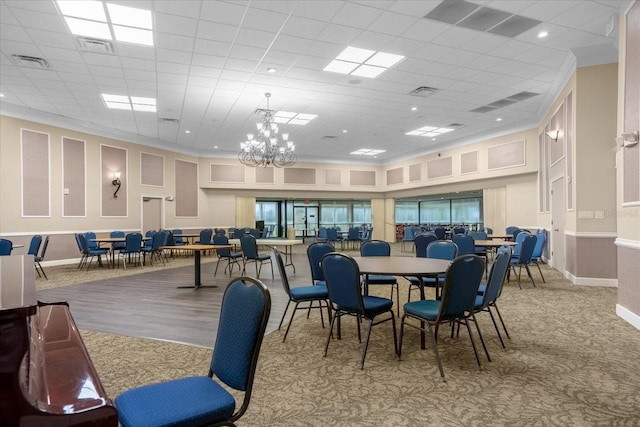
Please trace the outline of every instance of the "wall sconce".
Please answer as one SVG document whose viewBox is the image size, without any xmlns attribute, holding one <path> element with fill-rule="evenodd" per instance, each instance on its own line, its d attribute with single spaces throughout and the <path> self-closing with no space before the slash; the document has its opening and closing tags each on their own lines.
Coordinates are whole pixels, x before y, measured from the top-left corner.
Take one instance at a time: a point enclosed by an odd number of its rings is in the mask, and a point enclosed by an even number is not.
<svg viewBox="0 0 640 427">
<path fill-rule="evenodd" d="M 114 192 L 113 196 L 115 197 L 113 198 L 117 198 L 117 194 L 121 187 L 121 183 L 120 178 L 121 175 L 120 172 L 114 172 L 114 178 L 112 182 L 112 185 L 117 187 Z"/>
<path fill-rule="evenodd" d="M 557 142 L 559 135 L 560 130 L 554 130 L 550 131 L 547 131 L 546 133 L 547 137 L 555 142 Z"/>
<path fill-rule="evenodd" d="M 634 131 L 636 132 L 622 133 L 621 137 L 622 139 L 622 146 L 625 147 L 632 147 L 638 144 L 640 139 L 639 136 L 640 132 L 638 131 Z"/>
</svg>

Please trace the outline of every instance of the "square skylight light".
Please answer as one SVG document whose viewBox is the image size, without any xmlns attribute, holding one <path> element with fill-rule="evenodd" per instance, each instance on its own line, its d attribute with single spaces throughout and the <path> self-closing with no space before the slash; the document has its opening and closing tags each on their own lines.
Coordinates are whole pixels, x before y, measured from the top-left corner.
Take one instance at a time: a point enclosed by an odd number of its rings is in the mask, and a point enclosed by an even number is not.
<svg viewBox="0 0 640 427">
<path fill-rule="evenodd" d="M 90 37 L 107 40 L 113 40 L 144 45 L 153 46 L 153 23 L 151 11 L 147 10 L 114 4 L 106 3 L 109 14 L 105 13 L 105 4 L 100 1 L 89 0 L 83 1 L 71 0 L 57 0 L 57 5 L 67 24 L 71 33 L 75 35 Z"/>
<path fill-rule="evenodd" d="M 325 71 L 371 78 L 375 78 L 392 66 L 404 59 L 404 56 L 352 47 L 348 47 L 323 69 Z"/>
<path fill-rule="evenodd" d="M 429 126 L 425 126 L 418 129 L 411 131 L 405 133 L 405 135 L 419 136 L 430 137 L 434 137 L 442 135 L 442 134 L 454 131 L 455 129 L 451 128 L 439 127 Z"/>
<path fill-rule="evenodd" d="M 373 156 L 386 152 L 386 150 L 370 149 L 360 149 L 355 151 L 350 153 L 350 154 L 355 155 L 362 155 Z"/>
<path fill-rule="evenodd" d="M 300 113 L 281 111 L 279 111 L 274 113 L 273 121 L 276 123 L 283 124 L 306 125 L 312 120 L 317 117 L 317 115 Z"/>
<path fill-rule="evenodd" d="M 149 10 L 134 8 L 115 4 L 107 3 L 107 7 L 111 23 L 115 25 L 120 25 L 150 30 L 153 28 L 152 23 L 152 16 Z"/>
<path fill-rule="evenodd" d="M 156 99 L 147 97 L 131 97 L 124 95 L 101 94 L 106 106 L 111 109 L 132 110 L 146 112 L 156 112 Z"/>
</svg>

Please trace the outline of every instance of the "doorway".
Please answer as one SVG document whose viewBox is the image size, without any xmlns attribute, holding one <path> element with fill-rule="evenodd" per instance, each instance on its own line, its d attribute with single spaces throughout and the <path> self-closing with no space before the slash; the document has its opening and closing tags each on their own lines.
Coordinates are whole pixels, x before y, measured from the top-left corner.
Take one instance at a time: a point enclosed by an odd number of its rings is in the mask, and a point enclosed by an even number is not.
<svg viewBox="0 0 640 427">
<path fill-rule="evenodd" d="M 294 227 L 296 231 L 296 237 L 302 237 L 303 241 L 307 237 L 314 237 L 317 231 L 319 222 L 318 213 L 319 211 L 317 206 L 296 206 L 294 209 Z"/>
<path fill-rule="evenodd" d="M 565 214 L 566 210 L 565 199 L 565 178 L 561 177 L 551 182 L 551 225 L 552 229 L 551 236 L 551 263 L 553 267 L 564 274 L 565 270 Z"/>
<path fill-rule="evenodd" d="M 148 230 L 160 230 L 162 227 L 162 199 L 160 198 L 142 196 L 142 221 L 141 228 L 143 235 Z"/>
</svg>

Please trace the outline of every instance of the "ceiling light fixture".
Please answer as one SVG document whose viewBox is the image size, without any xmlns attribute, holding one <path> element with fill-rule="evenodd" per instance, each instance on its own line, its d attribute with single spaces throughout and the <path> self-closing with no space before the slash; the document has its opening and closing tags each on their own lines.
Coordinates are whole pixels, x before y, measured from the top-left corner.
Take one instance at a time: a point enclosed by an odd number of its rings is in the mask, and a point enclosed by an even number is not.
<svg viewBox="0 0 640 427">
<path fill-rule="evenodd" d="M 405 58 L 404 56 L 353 47 L 348 47 L 343 51 L 322 70 L 325 71 L 364 77 L 372 78 L 376 77 Z"/>
<path fill-rule="evenodd" d="M 432 137 L 436 137 L 446 133 L 454 131 L 456 129 L 450 128 L 431 126 L 424 126 L 424 127 L 411 131 L 405 133 L 405 135 L 417 136 Z"/>
<path fill-rule="evenodd" d="M 543 31 L 539 32 L 537 37 L 540 38 L 544 38 L 548 36 L 550 34 L 546 31 Z"/>
<path fill-rule="evenodd" d="M 127 96 L 123 95 L 101 94 L 106 106 L 111 109 L 131 110 L 143 112 L 156 112 L 156 100 L 155 98 Z"/>
<path fill-rule="evenodd" d="M 386 150 L 370 149 L 360 149 L 355 151 L 350 153 L 350 154 L 355 155 L 360 155 L 375 156 L 382 153 L 386 152 Z"/>
<path fill-rule="evenodd" d="M 499 117 L 497 118 L 496 119 L 497 123 L 498 122 L 502 121 L 502 119 L 503 118 Z"/>
<path fill-rule="evenodd" d="M 238 155 L 239 161 L 246 166 L 255 167 L 261 166 L 265 167 L 270 166 L 274 166 L 279 168 L 292 165 L 296 163 L 295 146 L 294 141 L 290 141 L 288 133 L 281 133 L 274 116 L 273 111 L 269 109 L 269 103 L 270 93 L 264 93 L 267 100 L 267 108 L 264 110 L 258 110 L 262 115 L 262 121 L 257 124 L 257 134 L 247 134 L 247 141 L 240 143 L 241 149 Z M 289 118 L 291 121 L 298 113 L 287 113 L 295 115 Z"/>
<path fill-rule="evenodd" d="M 276 68 L 271 67 L 266 70 L 270 73 L 275 73 L 277 71 Z"/>
</svg>

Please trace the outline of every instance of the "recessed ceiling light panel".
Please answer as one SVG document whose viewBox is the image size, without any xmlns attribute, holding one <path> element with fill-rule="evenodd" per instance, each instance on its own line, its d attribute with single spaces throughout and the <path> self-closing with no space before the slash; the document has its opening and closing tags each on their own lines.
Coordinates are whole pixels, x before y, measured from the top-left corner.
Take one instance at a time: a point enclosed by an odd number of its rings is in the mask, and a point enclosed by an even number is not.
<svg viewBox="0 0 640 427">
<path fill-rule="evenodd" d="M 371 78 L 375 78 L 389 68 L 404 59 L 404 56 L 352 47 L 348 47 L 323 69 L 325 71 Z"/>
<path fill-rule="evenodd" d="M 347 47 L 344 51 L 337 56 L 336 59 L 339 60 L 357 63 L 363 63 L 373 55 L 377 52 L 374 51 L 352 47 Z"/>
<path fill-rule="evenodd" d="M 107 3 L 107 8 L 109 12 L 109 16 L 112 24 L 151 30 L 153 28 L 151 12 L 148 10 L 123 6 L 115 4 Z"/>
</svg>

